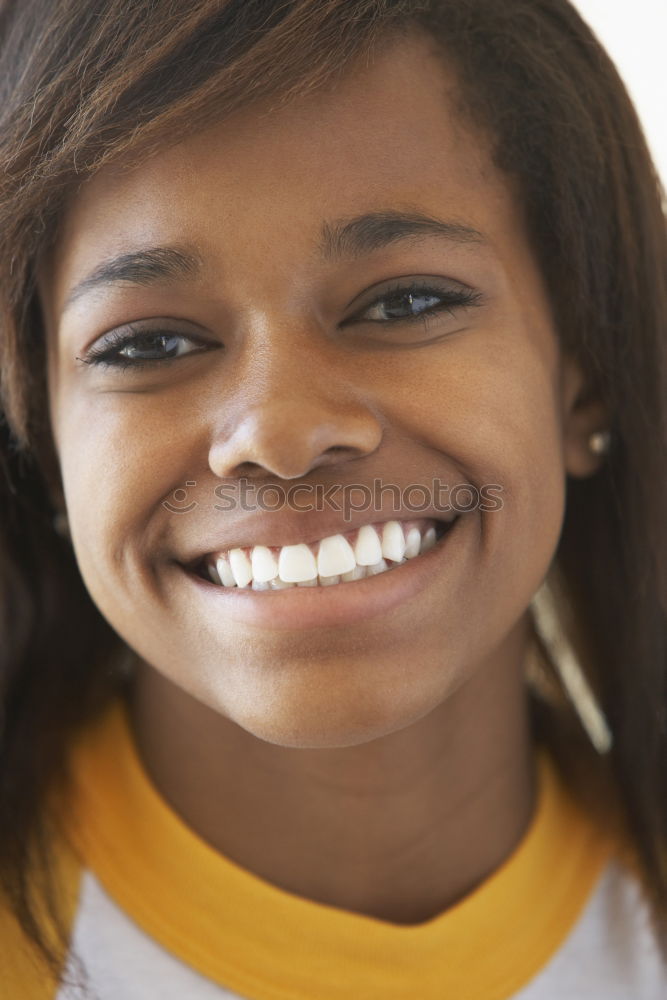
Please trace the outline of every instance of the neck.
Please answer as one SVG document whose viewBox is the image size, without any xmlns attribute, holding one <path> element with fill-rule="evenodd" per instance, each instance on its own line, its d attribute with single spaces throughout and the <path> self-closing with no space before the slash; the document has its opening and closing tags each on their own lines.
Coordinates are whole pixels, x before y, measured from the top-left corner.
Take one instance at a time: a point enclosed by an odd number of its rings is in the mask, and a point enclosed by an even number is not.
<svg viewBox="0 0 667 1000">
<path fill-rule="evenodd" d="M 536 804 L 536 779 L 523 671 L 526 637 L 518 628 L 488 662 L 481 663 L 468 681 L 425 717 L 404 729 L 364 744 L 344 748 L 308 749 L 278 746 L 261 740 L 180 689 L 147 664 L 140 661 L 128 693 L 132 729 L 142 763 L 158 791 L 193 830 L 226 857 L 278 887 L 305 898 L 400 924 L 420 923 L 444 911 L 476 887 L 503 863 L 524 835 Z"/>
</svg>

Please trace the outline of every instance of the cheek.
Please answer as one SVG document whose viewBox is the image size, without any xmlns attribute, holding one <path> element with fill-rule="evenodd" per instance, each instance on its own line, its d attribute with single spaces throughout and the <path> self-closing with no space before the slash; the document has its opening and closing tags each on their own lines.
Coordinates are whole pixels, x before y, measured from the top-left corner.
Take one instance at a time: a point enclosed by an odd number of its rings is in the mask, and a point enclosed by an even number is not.
<svg viewBox="0 0 667 1000">
<path fill-rule="evenodd" d="M 522 505 L 542 503 L 564 486 L 556 349 L 545 331 L 503 329 L 501 325 L 492 329 L 474 328 L 460 332 L 424 350 L 407 354 L 399 378 L 388 369 L 379 372 L 376 390 L 391 423 L 408 432 L 412 439 L 449 458 L 465 481 L 480 487 L 482 483 L 500 483 L 509 496 Z"/>
<path fill-rule="evenodd" d="M 82 573 L 91 592 L 112 591 L 119 581 L 127 584 L 131 575 L 148 571 L 148 562 L 160 548 L 171 515 L 163 505 L 191 478 L 201 463 L 197 439 L 197 421 L 173 396 L 160 398 L 155 394 L 110 393 L 81 397 L 71 392 L 64 403 L 54 409 L 58 420 L 61 471 L 73 542 Z"/>
<path fill-rule="evenodd" d="M 410 361 L 392 404 L 392 421 L 431 454 L 444 457 L 452 478 L 447 480 L 451 485 L 462 483 L 474 486 L 483 506 L 485 490 L 494 485 L 493 497 L 501 499 L 501 509 L 473 511 L 480 528 L 480 554 L 486 569 L 478 577 L 477 592 L 481 598 L 487 590 L 489 600 L 478 605 L 500 608 L 504 601 L 515 601 L 512 610 L 519 612 L 533 594 L 556 551 L 565 509 L 565 476 L 558 391 L 556 342 L 547 331 L 497 326 L 493 329 L 472 329 L 458 334 Z M 470 491 L 460 491 L 463 504 L 468 502 Z M 507 581 L 516 582 L 510 594 Z"/>
</svg>

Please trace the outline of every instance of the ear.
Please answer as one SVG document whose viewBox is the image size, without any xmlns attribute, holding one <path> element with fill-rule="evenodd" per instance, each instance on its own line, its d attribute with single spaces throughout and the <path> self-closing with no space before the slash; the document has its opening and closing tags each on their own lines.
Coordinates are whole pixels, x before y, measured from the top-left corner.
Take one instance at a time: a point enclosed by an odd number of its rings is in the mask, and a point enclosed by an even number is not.
<svg viewBox="0 0 667 1000">
<path fill-rule="evenodd" d="M 594 391 L 579 362 L 573 356 L 565 355 L 562 360 L 561 371 L 561 395 L 564 463 L 567 474 L 576 478 L 586 478 L 597 472 L 604 462 L 604 456 L 597 455 L 590 449 L 589 440 L 592 433 L 609 428 L 610 416 L 598 393 Z"/>
</svg>

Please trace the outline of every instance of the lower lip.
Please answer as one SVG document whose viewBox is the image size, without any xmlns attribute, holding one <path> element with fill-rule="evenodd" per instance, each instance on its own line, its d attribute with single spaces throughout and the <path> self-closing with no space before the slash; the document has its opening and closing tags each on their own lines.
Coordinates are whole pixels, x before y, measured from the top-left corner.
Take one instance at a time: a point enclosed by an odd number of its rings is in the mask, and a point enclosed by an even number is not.
<svg viewBox="0 0 667 1000">
<path fill-rule="evenodd" d="M 375 576 L 325 587 L 301 587 L 272 591 L 254 591 L 250 588 L 226 588 L 212 583 L 181 567 L 190 582 L 197 587 L 205 600 L 213 602 L 214 610 L 226 620 L 261 628 L 281 631 L 345 625 L 369 619 L 384 614 L 416 597 L 431 585 L 436 575 L 455 561 L 465 533 L 459 525 L 466 519 L 461 515 L 429 551 Z"/>
</svg>

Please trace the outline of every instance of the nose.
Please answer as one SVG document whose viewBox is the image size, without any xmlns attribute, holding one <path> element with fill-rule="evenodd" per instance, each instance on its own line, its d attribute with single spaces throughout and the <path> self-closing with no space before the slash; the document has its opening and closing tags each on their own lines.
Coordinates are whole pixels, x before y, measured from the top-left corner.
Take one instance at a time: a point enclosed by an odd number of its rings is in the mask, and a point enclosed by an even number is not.
<svg viewBox="0 0 667 1000">
<path fill-rule="evenodd" d="M 363 402 L 348 388 L 343 388 L 339 379 L 328 377 L 326 367 L 315 363 L 283 366 L 277 360 L 270 372 L 265 369 L 260 390 L 254 385 L 250 403 L 247 390 L 244 397 L 244 381 L 238 382 L 238 393 L 231 407 L 227 406 L 227 418 L 210 446 L 209 465 L 215 475 L 222 478 L 257 478 L 269 476 L 287 480 L 301 478 L 316 468 L 366 456 L 376 451 L 382 437 L 382 423 L 370 402 Z M 236 415 L 229 421 L 230 411 Z"/>
</svg>

